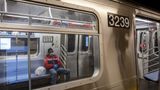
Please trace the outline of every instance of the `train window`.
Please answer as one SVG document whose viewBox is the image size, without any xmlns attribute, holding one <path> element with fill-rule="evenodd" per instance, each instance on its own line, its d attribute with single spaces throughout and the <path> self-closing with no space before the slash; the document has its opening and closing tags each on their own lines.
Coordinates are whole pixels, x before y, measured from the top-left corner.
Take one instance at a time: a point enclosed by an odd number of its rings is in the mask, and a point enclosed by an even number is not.
<svg viewBox="0 0 160 90">
<path fill-rule="evenodd" d="M 4 81 L 0 81 L 1 84 L 7 85 L 1 88 L 9 88 L 9 89 L 13 87 L 17 90 L 22 90 L 22 87 L 24 88 L 28 88 L 28 75 L 32 76 L 31 77 L 31 81 L 32 87 L 33 89 L 38 88 L 45 86 L 52 85 L 60 83 L 88 77 L 90 77 L 93 75 L 95 68 L 95 62 L 99 61 L 99 56 L 97 48 L 98 46 L 98 39 L 97 41 L 98 36 L 81 35 L 69 34 L 59 34 L 39 33 L 35 33 L 15 32 L 1 31 L 0 34 L 0 61 L 1 72 L 0 79 L 4 79 Z M 83 51 L 90 51 L 86 53 L 82 53 L 81 50 L 75 48 L 82 48 Z M 31 63 L 30 68 L 27 62 Z M 21 88 L 18 86 L 22 84 L 23 84 Z M 29 68 L 31 72 L 27 72 Z M 28 53 L 29 48 L 30 49 L 30 53 Z M 12 86 L 13 83 L 16 86 Z M 28 37 L 30 37 L 29 41 Z M 30 57 L 30 59 L 27 58 Z M 71 52 L 73 53 L 68 53 Z M 36 83 L 39 82 L 41 83 Z"/>
<path fill-rule="evenodd" d="M 11 35 L 13 32 L 8 32 L 2 31 L 1 30 L 0 37 L 0 68 L 1 68 L 0 71 L 1 75 L 0 76 L 0 85 L 3 85 L 0 88 L 2 90 L 6 90 L 4 89 L 8 88 L 8 90 L 12 90 L 10 89 L 13 84 L 15 85 L 13 86 L 15 89 L 19 86 L 21 81 L 25 80 L 26 88 L 27 90 L 28 88 L 28 57 L 27 52 L 28 54 L 28 47 L 27 38 L 23 37 L 20 38 L 20 36 L 15 37 L 15 35 Z M 19 34 L 17 33 L 19 32 L 15 32 L 14 33 Z M 28 33 L 24 33 L 22 34 L 26 34 Z M 16 84 L 17 83 L 19 84 Z"/>
<path fill-rule="evenodd" d="M 54 18 L 64 19 L 62 22 L 62 26 L 65 27 L 73 28 L 88 29 L 94 30 L 96 29 L 96 25 L 97 21 L 95 17 L 93 16 L 95 15 L 84 13 L 86 14 L 82 13 L 81 13 L 69 10 L 63 10 L 52 8 L 52 14 Z"/>
<path fill-rule="evenodd" d="M 7 7 L 6 10 L 6 12 L 10 12 L 6 14 L 3 14 L 3 17 L 2 22 L 8 23 L 12 23 L 25 24 L 36 26 L 38 25 L 43 26 L 57 27 L 62 28 L 82 29 L 87 30 L 97 30 L 98 22 L 98 21 L 94 14 L 86 12 L 80 12 L 72 10 L 69 10 L 61 8 L 49 6 L 42 6 L 35 4 L 28 4 L 26 3 L 9 0 L 7 0 L 7 4 L 3 7 Z"/>
<path fill-rule="evenodd" d="M 142 50 L 145 44 L 144 45 L 145 40 L 145 36 L 144 38 L 145 33 L 143 32 L 141 32 L 140 35 L 140 44 L 139 49 L 142 54 Z"/>
<path fill-rule="evenodd" d="M 75 49 L 75 44 L 76 38 L 74 34 L 69 34 L 68 37 L 68 52 L 73 52 Z"/>
<path fill-rule="evenodd" d="M 1 1 L 6 1 L 5 7 L 5 12 L 0 12 L 1 18 L 2 23 L 7 23 L 7 25 L 14 24 L 23 24 L 21 29 L 15 30 L 15 27 L 13 31 L 10 27 L 9 31 L 0 31 L 0 75 L 0 86 L 3 85 L 0 89 L 4 90 L 5 89 L 11 90 L 12 89 L 16 90 L 20 90 L 24 89 L 29 90 L 29 87 L 34 89 L 51 85 L 54 85 L 65 82 L 69 82 L 73 80 L 79 80 L 77 79 L 92 77 L 96 69 L 94 68 L 99 68 L 99 47 L 98 25 L 98 21 L 96 17 L 93 13 L 83 11 L 73 10 L 61 7 L 45 5 L 38 3 L 40 4 L 29 3 L 28 1 L 10 0 L 1 0 L 0 4 L 2 4 Z M 77 32 L 71 32 L 75 30 L 82 30 L 86 31 L 85 35 Z M 54 28 L 58 31 L 56 32 L 49 33 L 46 31 Z M 97 30 L 97 32 L 90 32 L 88 36 L 88 30 Z M 44 31 L 39 30 L 38 28 L 43 28 L 45 27 Z M 66 33 L 61 33 L 61 27 Z M 19 30 L 24 30 L 24 32 L 20 32 Z"/>
</svg>

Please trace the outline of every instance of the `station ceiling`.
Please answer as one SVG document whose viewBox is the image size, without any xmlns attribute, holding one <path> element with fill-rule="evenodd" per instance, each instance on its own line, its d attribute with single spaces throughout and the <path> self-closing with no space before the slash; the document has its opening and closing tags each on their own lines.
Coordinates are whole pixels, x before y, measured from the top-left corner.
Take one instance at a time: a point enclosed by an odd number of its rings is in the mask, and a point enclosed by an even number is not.
<svg viewBox="0 0 160 90">
<path fill-rule="evenodd" d="M 128 0 L 126 1 L 131 1 L 132 2 L 140 5 L 150 9 L 155 10 L 159 12 L 160 12 L 160 0 Z"/>
</svg>

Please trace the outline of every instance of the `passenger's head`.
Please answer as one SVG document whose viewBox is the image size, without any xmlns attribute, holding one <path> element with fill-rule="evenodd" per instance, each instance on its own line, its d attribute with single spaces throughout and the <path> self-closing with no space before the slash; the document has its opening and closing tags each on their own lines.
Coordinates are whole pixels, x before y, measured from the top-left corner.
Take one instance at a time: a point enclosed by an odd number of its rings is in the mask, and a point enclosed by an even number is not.
<svg viewBox="0 0 160 90">
<path fill-rule="evenodd" d="M 52 43 L 52 46 L 54 46 L 54 43 Z"/>
<path fill-rule="evenodd" d="M 48 51 L 48 55 L 53 56 L 54 54 L 54 52 L 52 48 L 49 48 Z"/>
</svg>

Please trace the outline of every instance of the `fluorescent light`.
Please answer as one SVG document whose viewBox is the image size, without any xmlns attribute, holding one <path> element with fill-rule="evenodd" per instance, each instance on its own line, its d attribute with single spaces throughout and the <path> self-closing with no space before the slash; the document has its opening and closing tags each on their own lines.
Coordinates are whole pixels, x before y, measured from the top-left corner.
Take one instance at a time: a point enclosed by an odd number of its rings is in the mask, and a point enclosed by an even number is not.
<svg viewBox="0 0 160 90">
<path fill-rule="evenodd" d="M 137 18 L 134 20 L 139 21 L 140 21 L 148 23 L 153 23 L 153 21 L 146 20 L 146 19 Z"/>
</svg>

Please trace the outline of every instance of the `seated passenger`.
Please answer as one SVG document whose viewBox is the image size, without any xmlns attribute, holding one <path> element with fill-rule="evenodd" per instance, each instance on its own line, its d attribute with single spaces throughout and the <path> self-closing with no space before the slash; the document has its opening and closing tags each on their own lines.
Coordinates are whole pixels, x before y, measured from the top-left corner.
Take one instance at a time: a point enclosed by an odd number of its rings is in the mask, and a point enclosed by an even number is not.
<svg viewBox="0 0 160 90">
<path fill-rule="evenodd" d="M 67 82 L 70 78 L 70 71 L 66 69 L 64 69 L 62 64 L 58 56 L 54 54 L 54 52 L 52 48 L 49 48 L 48 50 L 48 54 L 46 56 L 44 60 L 44 65 L 47 70 L 47 72 L 48 70 L 51 76 L 51 84 L 56 84 L 56 83 L 58 79 L 58 75 L 65 75 L 66 76 L 66 80 Z"/>
</svg>

